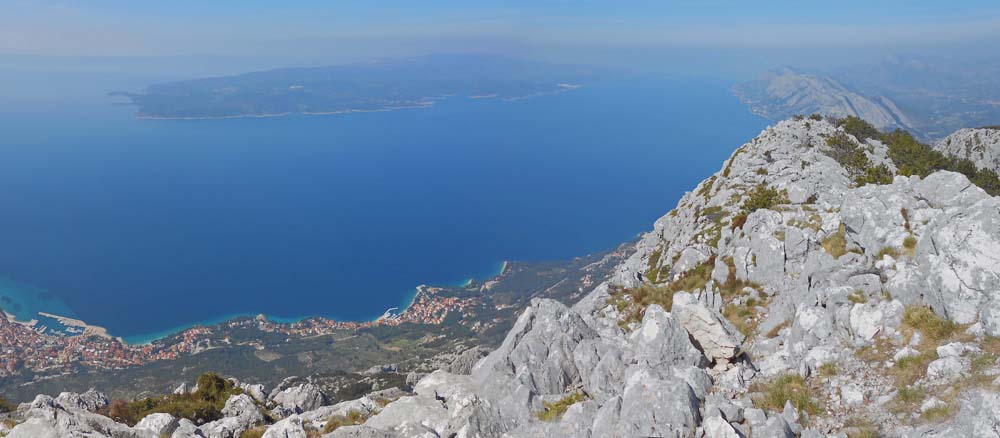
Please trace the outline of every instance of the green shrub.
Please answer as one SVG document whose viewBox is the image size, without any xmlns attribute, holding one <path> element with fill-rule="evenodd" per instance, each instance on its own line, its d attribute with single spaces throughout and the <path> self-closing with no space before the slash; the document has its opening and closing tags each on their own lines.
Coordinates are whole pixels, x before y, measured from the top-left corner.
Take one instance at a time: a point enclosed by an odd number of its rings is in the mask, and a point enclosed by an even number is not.
<svg viewBox="0 0 1000 438">
<path fill-rule="evenodd" d="M 941 341 L 948 339 L 958 331 L 959 326 L 952 322 L 944 319 L 937 315 L 930 308 L 919 306 L 908 306 L 904 311 L 902 322 L 905 326 L 918 331 L 922 334 L 925 343 L 929 341 L 934 345 L 939 345 Z"/>
<path fill-rule="evenodd" d="M 899 252 L 896 248 L 889 246 L 886 247 L 882 248 L 876 256 L 876 259 L 879 260 L 883 259 L 887 255 L 894 259 L 899 259 Z"/>
<path fill-rule="evenodd" d="M 847 133 L 862 141 L 869 139 L 878 139 L 881 133 L 877 128 L 860 118 L 853 116 L 848 116 L 837 121 L 837 125 L 843 129 Z"/>
<path fill-rule="evenodd" d="M 773 327 L 766 335 L 767 338 L 773 338 L 779 335 L 781 330 L 791 326 L 791 319 L 787 319 L 779 324 Z"/>
<path fill-rule="evenodd" d="M 826 142 L 827 147 L 823 152 L 832 158 L 845 168 L 852 179 L 857 179 L 862 177 L 869 166 L 869 160 L 864 151 L 857 142 L 845 133 L 839 131 L 834 134 L 827 137 Z"/>
<path fill-rule="evenodd" d="M 916 175 L 922 177 L 939 170 L 946 170 L 962 173 L 972 182 L 994 197 L 1000 194 L 1000 178 L 995 171 L 977 168 L 974 163 L 966 159 L 947 156 L 927 145 L 920 142 L 909 133 L 900 129 L 887 133 L 880 132 L 870 124 L 861 119 L 850 116 L 835 122 L 844 130 L 827 138 L 827 153 L 846 168 L 857 185 L 890 183 L 893 175 L 887 166 L 871 166 L 861 147 L 845 134 L 849 134 L 861 141 L 868 139 L 877 139 L 887 146 L 889 158 L 897 168 L 897 174 L 905 176 Z"/>
<path fill-rule="evenodd" d="M 667 286 L 658 286 L 647 284 L 643 284 L 629 289 L 618 287 L 613 288 L 610 293 L 609 303 L 615 307 L 621 316 L 619 326 L 626 330 L 630 324 L 642 320 L 645 309 L 652 304 L 657 304 L 669 311 L 672 306 L 672 300 L 673 294 Z"/>
<path fill-rule="evenodd" d="M 621 316 L 619 326 L 625 330 L 632 323 L 641 321 L 644 315 L 645 309 L 651 304 L 658 304 L 667 311 L 671 310 L 673 293 L 680 291 L 691 291 L 703 288 L 710 280 L 715 261 L 715 254 L 707 260 L 683 273 L 674 281 L 665 285 L 648 284 L 644 283 L 632 288 L 615 287 L 610 292 L 608 303 L 614 306 Z"/>
<path fill-rule="evenodd" d="M 837 375 L 837 368 L 835 364 L 831 363 L 826 363 L 822 365 L 818 369 L 820 377 L 825 377 L 829 378 Z"/>
<path fill-rule="evenodd" d="M 662 255 L 662 247 L 652 252 L 649 257 L 647 265 L 647 270 L 645 274 L 647 278 L 650 282 L 655 283 L 657 282 L 659 273 L 658 270 L 658 266 L 660 258 Z"/>
<path fill-rule="evenodd" d="M 723 176 L 727 178 L 730 174 L 732 165 L 736 159 L 740 154 L 744 152 L 744 148 L 742 147 L 736 150 L 727 163 L 723 171 Z"/>
<path fill-rule="evenodd" d="M 835 258 L 838 258 L 847 253 L 846 244 L 846 229 L 844 225 L 840 224 L 838 231 L 828 236 L 821 241 L 821 244 L 825 251 Z"/>
<path fill-rule="evenodd" d="M 954 414 L 955 410 L 953 406 L 949 404 L 944 404 L 944 405 L 929 409 L 921 413 L 921 419 L 930 422 L 941 422 L 951 418 Z"/>
<path fill-rule="evenodd" d="M 992 196 L 1000 195 L 1000 178 L 995 172 L 988 169 L 977 169 L 974 163 L 966 159 L 946 156 L 928 145 L 921 143 L 906 131 L 898 130 L 889 133 L 881 134 L 880 139 L 889 148 L 889 156 L 898 169 L 898 173 L 905 176 L 914 175 L 924 177 L 937 170 L 947 170 L 962 173 L 974 183 Z"/>
<path fill-rule="evenodd" d="M 741 213 L 748 214 L 760 209 L 771 209 L 778 205 L 788 203 L 787 193 L 770 187 L 763 183 L 758 185 L 748 193 L 748 197 L 743 201 Z"/>
<path fill-rule="evenodd" d="M 364 424 L 370 416 L 370 415 L 364 413 L 356 410 L 350 410 L 346 416 L 335 416 L 328 419 L 322 432 L 323 435 L 328 434 L 341 427 L 346 426 L 350 426 Z"/>
<path fill-rule="evenodd" d="M 862 418 L 850 418 L 845 421 L 845 431 L 848 438 L 879 438 L 878 428 L 869 420 Z"/>
<path fill-rule="evenodd" d="M 576 392 L 566 396 L 561 399 L 554 402 L 543 402 L 544 409 L 536 414 L 536 417 L 542 421 L 551 422 L 560 419 L 570 406 L 584 400 L 586 396 L 580 392 Z"/>
<path fill-rule="evenodd" d="M 894 175 L 890 168 L 886 164 L 881 164 L 877 166 L 865 168 L 863 172 L 854 178 L 854 181 L 857 186 L 863 186 L 869 184 L 883 185 L 892 183 Z"/>
<path fill-rule="evenodd" d="M 812 391 L 801 377 L 796 374 L 785 374 L 769 382 L 756 384 L 752 386 L 752 391 L 762 393 L 758 398 L 754 400 L 754 404 L 762 408 L 773 411 L 780 412 L 784 409 L 786 402 L 791 402 L 791 405 L 799 411 L 800 415 L 804 414 L 815 415 L 821 413 L 821 407 L 817 401 L 812 395 Z"/>
<path fill-rule="evenodd" d="M 864 292 L 860 290 L 855 290 L 852 294 L 848 296 L 848 300 L 852 303 L 857 304 L 863 304 L 867 302 L 867 298 L 864 293 Z"/>
<path fill-rule="evenodd" d="M 244 431 L 240 434 L 239 438 L 261 438 L 266 431 L 267 427 L 253 427 L 255 428 L 248 429 Z"/>
<path fill-rule="evenodd" d="M 231 382 L 214 373 L 207 373 L 198 378 L 198 389 L 195 393 L 179 394 L 174 394 L 131 401 L 115 400 L 101 413 L 115 420 L 126 424 L 133 425 L 146 416 L 153 413 L 167 413 L 177 417 L 187 419 L 199 425 L 222 418 L 221 411 L 230 396 L 242 393 L 240 389 L 235 387 Z"/>
<path fill-rule="evenodd" d="M 12 412 L 16 410 L 16 406 L 15 406 L 11 403 L 2 397 L 0 397 L 0 413 L 7 413 Z"/>
</svg>

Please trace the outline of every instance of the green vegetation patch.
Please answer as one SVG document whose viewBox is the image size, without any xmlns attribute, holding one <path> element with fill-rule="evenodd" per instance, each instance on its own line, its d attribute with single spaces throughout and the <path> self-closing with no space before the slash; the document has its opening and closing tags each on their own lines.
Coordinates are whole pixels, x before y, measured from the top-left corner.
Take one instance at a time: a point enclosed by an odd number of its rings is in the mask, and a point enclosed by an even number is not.
<svg viewBox="0 0 1000 438">
<path fill-rule="evenodd" d="M 264 433 L 265 433 L 267 428 L 263 426 L 258 426 L 244 431 L 240 434 L 239 438 L 259 438 L 263 437 Z"/>
<path fill-rule="evenodd" d="M 323 435 L 329 434 L 341 427 L 364 424 L 370 417 L 370 415 L 356 410 L 351 410 L 344 416 L 335 416 L 328 419 L 322 432 Z"/>
<path fill-rule="evenodd" d="M 934 346 L 940 345 L 944 341 L 950 338 L 959 331 L 960 326 L 937 315 L 930 308 L 921 306 L 908 306 L 904 311 L 902 322 L 906 328 L 920 331 L 923 337 L 923 344 L 929 343 Z"/>
<path fill-rule="evenodd" d="M 697 194 L 703 197 L 707 201 L 710 197 L 711 191 L 717 178 L 715 175 L 712 175 L 706 182 L 702 184 L 701 188 L 698 190 Z"/>
<path fill-rule="evenodd" d="M 835 258 L 838 258 L 847 253 L 846 244 L 846 228 L 844 224 L 840 224 L 836 233 L 831 234 L 822 240 L 821 244 L 825 251 Z"/>
<path fill-rule="evenodd" d="M 551 422 L 560 419 L 565 413 L 569 407 L 586 399 L 586 396 L 580 392 L 576 392 L 554 402 L 543 402 L 544 409 L 536 414 L 536 416 L 540 421 Z"/>
<path fill-rule="evenodd" d="M 12 412 L 16 410 L 16 406 L 2 397 L 0 397 L 0 413 L 7 413 Z"/>
<path fill-rule="evenodd" d="M 955 412 L 955 407 L 951 404 L 946 403 L 944 405 L 929 409 L 921 413 L 921 419 L 929 422 L 936 423 L 944 421 L 954 416 Z"/>
<path fill-rule="evenodd" d="M 848 300 L 852 303 L 857 304 L 862 304 L 867 303 L 868 299 L 864 292 L 860 290 L 856 290 L 848 296 Z"/>
<path fill-rule="evenodd" d="M 619 325 L 624 331 L 633 323 L 637 323 L 642 320 L 645 310 L 650 304 L 658 304 L 667 311 L 671 310 L 673 293 L 667 286 L 660 286 L 648 284 L 642 284 L 633 288 L 614 287 L 610 293 L 609 304 L 615 307 L 620 316 Z"/>
<path fill-rule="evenodd" d="M 199 425 L 222 418 L 221 411 L 230 396 L 242 393 L 240 389 L 236 387 L 228 380 L 214 373 L 208 373 L 199 377 L 197 385 L 198 390 L 192 393 L 180 394 L 174 394 L 131 401 L 127 401 L 120 399 L 115 400 L 106 408 L 99 413 L 120 422 L 133 426 L 140 420 L 151 413 L 167 413 L 180 418 L 185 418 Z"/>
<path fill-rule="evenodd" d="M 754 384 L 751 389 L 754 392 L 760 393 L 758 397 L 754 398 L 754 404 L 759 407 L 770 411 L 781 412 L 784 408 L 786 402 L 790 402 L 793 407 L 799 411 L 800 415 L 817 415 L 822 412 L 820 404 L 813 395 L 813 390 L 807 386 L 804 380 L 796 374 L 784 374 L 768 382 Z"/>
<path fill-rule="evenodd" d="M 749 192 L 747 197 L 742 204 L 741 209 L 743 214 L 748 214 L 760 209 L 772 209 L 777 205 L 789 203 L 787 192 L 777 190 L 762 183 L 757 185 L 754 189 Z"/>
<path fill-rule="evenodd" d="M 645 283 L 632 288 L 614 287 L 610 292 L 608 303 L 614 306 L 620 314 L 619 326 L 625 331 L 633 323 L 641 322 L 646 308 L 651 304 L 659 304 L 664 310 L 671 311 L 673 294 L 679 291 L 691 291 L 703 288 L 711 279 L 711 275 L 715 262 L 714 253 L 708 260 L 685 272 L 674 281 L 667 285 L 649 284 Z M 660 272 L 659 276 L 665 275 Z"/>
<path fill-rule="evenodd" d="M 879 438 L 880 436 L 878 429 L 870 420 L 862 418 L 850 418 L 844 422 L 846 434 L 848 438 Z"/>
<path fill-rule="evenodd" d="M 663 250 L 661 248 L 652 252 L 649 257 L 647 266 L 646 277 L 653 283 L 657 282 L 659 273 L 658 268 L 659 261 L 662 255 Z"/>
<path fill-rule="evenodd" d="M 785 328 L 790 327 L 791 323 L 791 319 L 788 319 L 770 329 L 766 335 L 767 338 L 773 338 L 779 335 L 781 330 Z"/>
<path fill-rule="evenodd" d="M 845 118 L 839 122 L 846 132 L 857 133 L 857 138 L 875 138 L 887 146 L 889 157 L 896 167 L 899 175 L 907 176 L 916 175 L 922 178 L 938 170 L 946 170 L 961 173 L 974 183 L 992 196 L 1000 195 L 1000 178 L 995 171 L 985 168 L 979 169 L 972 161 L 962 158 L 947 156 L 928 145 L 918 141 L 908 132 L 900 129 L 887 133 L 882 133 L 863 120 L 854 118 L 848 122 Z"/>
<path fill-rule="evenodd" d="M 729 177 L 731 169 L 733 163 L 739 155 L 745 151 L 744 147 L 739 147 L 734 153 L 730 159 L 727 163 L 723 171 L 723 177 Z"/>
<path fill-rule="evenodd" d="M 837 126 L 842 128 L 847 133 L 862 141 L 869 139 L 879 139 L 881 132 L 872 125 L 860 118 L 853 116 L 848 116 L 837 121 Z"/>
<path fill-rule="evenodd" d="M 837 375 L 838 371 L 836 365 L 832 363 L 825 363 L 818 368 L 819 374 L 822 377 L 829 378 Z"/>
</svg>

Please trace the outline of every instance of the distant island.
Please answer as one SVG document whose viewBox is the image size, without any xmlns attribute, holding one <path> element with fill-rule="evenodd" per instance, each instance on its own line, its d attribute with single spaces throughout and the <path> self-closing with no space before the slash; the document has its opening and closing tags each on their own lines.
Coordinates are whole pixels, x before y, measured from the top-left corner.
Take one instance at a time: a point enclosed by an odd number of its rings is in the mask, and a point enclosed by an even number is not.
<svg viewBox="0 0 1000 438">
<path fill-rule="evenodd" d="M 357 112 L 374 112 L 426 107 L 448 97 L 459 96 L 475 99 L 494 99 L 517 100 L 539 95 L 552 94 L 578 88 L 580 83 L 593 75 L 588 69 L 477 55 L 435 55 L 397 60 L 384 60 L 355 64 L 306 68 L 286 68 L 228 76 L 178 81 L 152 85 L 139 92 L 112 92 L 112 96 L 124 97 L 138 107 L 137 116 L 141 118 L 162 119 L 205 119 L 251 117 L 274 117 L 295 114 L 339 114 Z"/>
</svg>

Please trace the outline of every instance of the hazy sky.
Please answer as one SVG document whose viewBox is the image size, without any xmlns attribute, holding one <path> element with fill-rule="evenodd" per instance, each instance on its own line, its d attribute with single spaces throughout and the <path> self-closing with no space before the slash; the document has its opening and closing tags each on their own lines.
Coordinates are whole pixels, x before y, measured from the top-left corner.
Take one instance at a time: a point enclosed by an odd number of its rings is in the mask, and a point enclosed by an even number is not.
<svg viewBox="0 0 1000 438">
<path fill-rule="evenodd" d="M 405 1 L 393 0 L 322 0 L 274 1 L 252 0 L 180 0 L 162 1 L 114 0 L 63 1 L 4 0 L 0 17 L 0 54 L 85 55 L 263 55 L 312 54 L 356 56 L 368 53 L 388 56 L 443 51 L 496 51 L 500 52 L 659 47 L 790 49 L 823 46 L 911 46 L 991 41 L 1000 38 L 1000 2 L 993 0 L 930 1 L 924 0 L 753 1 L 687 0 L 682 1 L 566 0 L 516 0 L 501 2 L 466 0 Z"/>
</svg>

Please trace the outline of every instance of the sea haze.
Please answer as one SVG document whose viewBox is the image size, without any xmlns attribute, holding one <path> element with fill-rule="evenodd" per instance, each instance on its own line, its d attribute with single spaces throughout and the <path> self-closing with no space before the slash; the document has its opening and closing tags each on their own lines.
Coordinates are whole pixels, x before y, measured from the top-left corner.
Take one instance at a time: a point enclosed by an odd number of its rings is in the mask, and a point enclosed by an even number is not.
<svg viewBox="0 0 1000 438">
<path fill-rule="evenodd" d="M 2 79 L 23 85 L 15 98 L 0 102 L 0 243 L 0 306 L 26 320 L 38 311 L 65 312 L 133 341 L 200 322 L 217 321 L 231 315 L 265 313 L 279 317 L 327 316 L 348 320 L 366 320 L 407 302 L 418 284 L 446 284 L 492 275 L 503 260 L 535 260 L 571 257 L 610 248 L 650 228 L 653 221 L 674 206 L 681 195 L 718 168 L 731 151 L 765 127 L 766 121 L 750 114 L 729 91 L 730 82 L 703 78 L 636 77 L 596 82 L 568 92 L 519 101 L 447 99 L 429 108 L 374 113 L 225 120 L 139 120 L 133 107 L 111 105 L 104 92 L 125 87 L 93 71 L 89 88 L 71 89 L 56 76 L 77 74 L 64 70 L 42 79 L 7 72 Z"/>
</svg>

